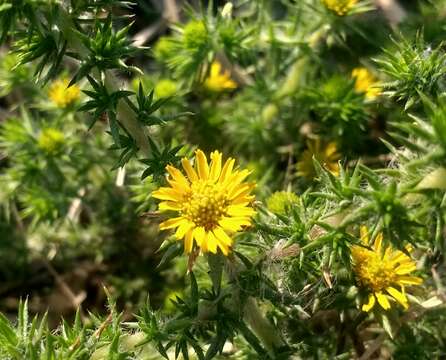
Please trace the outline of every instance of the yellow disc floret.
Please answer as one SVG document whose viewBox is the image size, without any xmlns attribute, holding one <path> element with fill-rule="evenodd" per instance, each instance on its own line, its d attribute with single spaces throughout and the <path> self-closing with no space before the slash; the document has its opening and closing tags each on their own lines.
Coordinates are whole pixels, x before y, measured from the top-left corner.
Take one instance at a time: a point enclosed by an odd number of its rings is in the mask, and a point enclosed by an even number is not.
<svg viewBox="0 0 446 360">
<path fill-rule="evenodd" d="M 362 306 L 362 311 L 370 311 L 374 306 L 377 301 L 384 310 L 390 309 L 390 304 L 389 300 L 395 300 L 401 304 L 404 308 L 408 308 L 408 301 L 405 292 L 405 285 L 421 285 L 422 279 L 418 277 L 408 275 L 416 269 L 416 264 L 410 257 L 401 251 L 392 249 L 389 247 L 382 249 L 382 242 L 383 238 L 381 232 L 375 239 L 371 249 L 367 248 L 369 241 L 368 232 L 366 227 L 361 227 L 361 238 L 365 246 L 354 245 L 351 250 L 354 271 L 357 279 L 360 285 L 369 292 L 368 302 Z M 412 251 L 411 247 L 406 247 L 407 252 Z M 396 287 L 400 287 L 399 291 Z"/>
<path fill-rule="evenodd" d="M 52 102 L 57 106 L 61 108 L 64 108 L 70 105 L 79 99 L 80 95 L 80 90 L 79 86 L 75 85 L 68 87 L 70 81 L 66 78 L 61 80 L 57 80 L 51 84 L 48 95 Z"/>
<path fill-rule="evenodd" d="M 243 226 L 250 226 L 251 218 L 255 213 L 251 206 L 254 196 L 250 194 L 256 184 L 243 182 L 250 173 L 248 170 L 234 170 L 235 159 L 229 158 L 222 167 L 222 154 L 216 150 L 210 155 L 211 161 L 210 166 L 205 155 L 201 150 L 196 150 L 195 164 L 194 168 L 187 158 L 182 158 L 182 165 L 186 176 L 178 169 L 170 165 L 165 168 L 170 176 L 166 179 L 171 187 L 163 187 L 152 193 L 154 197 L 163 201 L 159 205 L 160 211 L 175 211 L 178 216 L 167 220 L 160 224 L 160 230 L 176 228 L 176 239 L 184 239 L 184 248 L 187 253 L 191 252 L 195 243 L 202 252 L 209 252 L 216 253 L 218 249 L 226 256 L 232 247 L 233 241 L 230 235 L 241 230 Z"/>
<path fill-rule="evenodd" d="M 358 1 L 359 0 L 322 0 L 322 1 L 326 8 L 334 12 L 339 16 L 343 16 L 347 14 L 353 7 Z"/>
</svg>

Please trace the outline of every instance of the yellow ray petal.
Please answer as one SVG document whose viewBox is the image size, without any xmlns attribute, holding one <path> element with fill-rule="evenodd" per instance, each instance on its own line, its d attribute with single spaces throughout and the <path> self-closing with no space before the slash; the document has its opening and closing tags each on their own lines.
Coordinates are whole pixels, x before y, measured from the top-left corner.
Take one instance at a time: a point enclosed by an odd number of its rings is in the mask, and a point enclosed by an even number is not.
<svg viewBox="0 0 446 360">
<path fill-rule="evenodd" d="M 218 151 L 214 151 L 210 156 L 211 160 L 210 177 L 210 179 L 215 181 L 219 178 L 221 171 L 222 154 Z"/>
<path fill-rule="evenodd" d="M 394 298 L 406 309 L 408 308 L 408 301 L 405 295 L 396 289 L 392 287 L 389 287 L 385 290 Z"/>
<path fill-rule="evenodd" d="M 216 238 L 212 232 L 207 232 L 207 248 L 209 251 L 210 252 L 216 254 L 217 252 L 217 244 L 218 242 Z"/>
<path fill-rule="evenodd" d="M 412 271 L 416 270 L 416 264 L 413 262 L 406 262 L 408 263 L 401 264 L 395 269 L 395 273 L 398 275 L 403 275 L 411 273 Z"/>
<path fill-rule="evenodd" d="M 381 233 L 379 233 L 376 237 L 374 241 L 374 247 L 375 251 L 379 254 L 381 254 L 382 244 L 383 238 L 383 234 Z"/>
<path fill-rule="evenodd" d="M 186 233 L 184 241 L 184 249 L 186 253 L 190 253 L 192 251 L 193 245 L 193 230 L 191 229 Z"/>
<path fill-rule="evenodd" d="M 232 240 L 221 227 L 217 226 L 213 231 L 218 240 L 228 246 L 231 246 L 232 244 Z"/>
<path fill-rule="evenodd" d="M 218 246 L 221 251 L 223 254 L 223 255 L 227 256 L 229 253 L 229 248 L 228 246 L 217 239 L 218 241 Z"/>
<path fill-rule="evenodd" d="M 245 217 L 224 217 L 219 221 L 219 225 L 225 230 L 227 230 L 230 232 L 236 232 L 240 230 L 242 226 L 250 226 L 251 224 L 249 218 Z"/>
<path fill-rule="evenodd" d="M 161 223 L 159 226 L 160 229 L 163 230 L 174 228 L 180 226 L 183 222 L 187 223 L 189 221 L 183 217 L 177 217 L 175 218 L 169 219 Z"/>
<path fill-rule="evenodd" d="M 180 182 L 176 181 L 171 178 L 166 178 L 167 181 L 173 190 L 183 194 L 185 193 L 189 193 L 190 192 L 190 188 L 189 184 L 183 183 L 185 182 Z"/>
<path fill-rule="evenodd" d="M 181 172 L 181 171 L 174 167 L 170 165 L 168 165 L 167 164 L 166 169 L 172 178 L 172 180 L 179 184 L 180 186 L 184 187 L 189 188 L 189 182 L 186 178 Z"/>
<path fill-rule="evenodd" d="M 162 200 L 169 200 L 174 202 L 181 201 L 183 197 L 181 193 L 171 188 L 162 187 L 152 192 L 152 197 Z"/>
<path fill-rule="evenodd" d="M 159 202 L 158 209 L 161 211 L 166 211 L 170 210 L 175 211 L 179 211 L 182 209 L 182 205 L 178 203 L 169 201 L 164 201 L 160 203 Z"/>
<path fill-rule="evenodd" d="M 231 176 L 233 168 L 235 163 L 235 159 L 231 158 L 228 158 L 224 165 L 220 175 L 220 177 L 219 181 L 221 182 L 225 182 L 226 179 L 230 176 Z"/>
<path fill-rule="evenodd" d="M 189 230 L 193 228 L 194 225 L 195 224 L 189 221 L 184 221 L 183 223 L 182 221 L 175 234 L 175 235 L 177 239 L 182 239 Z"/>
<path fill-rule="evenodd" d="M 232 200 L 231 199 L 231 203 L 234 205 L 238 205 L 247 206 L 255 199 L 255 196 L 253 195 L 242 195 L 244 196 L 240 196 Z"/>
<path fill-rule="evenodd" d="M 369 240 L 368 231 L 367 227 L 363 225 L 361 226 L 360 227 L 360 238 L 363 243 L 368 245 Z"/>
<path fill-rule="evenodd" d="M 363 311 L 368 312 L 374 307 L 376 301 L 375 300 L 375 296 L 372 294 L 370 294 L 368 298 L 368 302 L 367 304 L 363 304 L 362 309 Z"/>
<path fill-rule="evenodd" d="M 386 296 L 381 292 L 376 292 L 375 295 L 378 301 L 378 302 L 383 309 L 386 310 L 390 309 L 390 304 Z"/>
<path fill-rule="evenodd" d="M 249 217 L 254 215 L 256 213 L 255 212 L 252 208 L 238 205 L 231 205 L 227 207 L 227 212 L 230 216 L 239 217 Z"/>
<path fill-rule="evenodd" d="M 422 284 L 423 280 L 422 278 L 414 276 L 401 275 L 399 276 L 398 277 L 398 281 L 397 279 L 398 284 L 414 285 L 418 285 Z"/>
<path fill-rule="evenodd" d="M 197 150 L 196 153 L 196 167 L 199 177 L 204 180 L 208 179 L 209 175 L 209 168 L 205 154 L 201 150 Z"/>
<path fill-rule="evenodd" d="M 247 176 L 251 174 L 252 171 L 245 169 L 244 170 L 235 172 L 231 176 L 226 179 L 225 183 L 228 184 L 228 190 L 230 191 L 235 187 L 245 180 Z"/>
<path fill-rule="evenodd" d="M 206 233 L 203 227 L 195 227 L 193 231 L 193 236 L 199 246 L 201 247 L 206 238 Z"/>
<path fill-rule="evenodd" d="M 187 158 L 183 158 L 181 161 L 182 166 L 186 173 L 190 181 L 194 181 L 198 180 L 198 176 L 196 172 L 192 166 L 190 162 Z"/>
<path fill-rule="evenodd" d="M 248 194 L 254 189 L 255 185 L 256 184 L 251 183 L 247 183 L 247 184 L 238 185 L 238 186 L 233 188 L 229 195 L 228 195 L 230 200 L 233 200 L 239 197 L 243 197 Z"/>
</svg>

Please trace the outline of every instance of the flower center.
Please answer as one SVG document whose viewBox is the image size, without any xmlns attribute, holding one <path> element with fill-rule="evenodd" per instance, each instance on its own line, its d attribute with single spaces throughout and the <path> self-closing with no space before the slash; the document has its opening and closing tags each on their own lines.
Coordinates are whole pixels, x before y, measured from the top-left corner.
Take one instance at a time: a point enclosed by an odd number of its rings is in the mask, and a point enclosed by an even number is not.
<svg viewBox="0 0 446 360">
<path fill-rule="evenodd" d="M 361 248 L 356 248 L 353 253 L 355 260 L 354 270 L 361 283 L 375 292 L 384 290 L 395 283 L 396 275 L 392 264 L 384 259 L 382 259 L 380 255 Z"/>
<path fill-rule="evenodd" d="M 228 204 L 228 200 L 225 192 L 218 185 L 206 180 L 198 180 L 191 184 L 191 191 L 186 198 L 182 210 L 182 214 L 187 217 L 190 221 L 194 222 L 196 226 L 203 227 L 208 231 L 213 229 L 217 226 L 220 219 L 226 215 L 226 209 Z"/>
</svg>

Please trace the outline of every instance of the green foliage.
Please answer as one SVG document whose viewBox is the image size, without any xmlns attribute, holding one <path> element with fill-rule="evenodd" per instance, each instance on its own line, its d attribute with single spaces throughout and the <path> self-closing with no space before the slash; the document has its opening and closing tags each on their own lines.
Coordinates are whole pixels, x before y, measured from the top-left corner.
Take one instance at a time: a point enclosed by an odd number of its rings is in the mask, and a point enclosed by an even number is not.
<svg viewBox="0 0 446 360">
<path fill-rule="evenodd" d="M 394 47 L 385 50 L 385 58 L 376 60 L 380 65 L 384 73 L 389 76 L 389 81 L 383 84 L 387 94 L 392 98 L 405 103 L 404 108 L 408 109 L 418 102 L 419 94 L 423 93 L 429 96 L 434 97 L 438 96 L 444 89 L 444 75 L 442 70 L 445 59 L 441 44 L 433 49 L 425 43 L 422 35 L 418 35 L 413 42 L 403 38 L 394 41 Z"/>
<path fill-rule="evenodd" d="M 446 107 L 444 91 L 445 50 L 441 41 L 446 3 L 420 0 L 411 3 L 395 2 L 395 9 L 377 11 L 370 1 L 255 1 L 209 2 L 207 8 L 186 4 L 183 9 L 166 5 L 161 15 L 151 2 L 0 0 L 0 121 L 0 359 L 136 359 L 331 359 L 381 357 L 432 359 L 444 357 L 445 283 L 446 175 Z M 207 188 L 193 200 L 210 217 L 221 211 L 225 218 L 243 210 L 228 205 L 246 202 L 256 213 L 251 222 L 244 221 L 238 232 L 229 234 L 228 254 L 206 252 L 203 239 L 181 226 L 176 233 L 158 230 L 187 215 L 187 226 L 201 223 L 186 213 L 197 188 Z M 256 182 L 255 199 L 243 200 L 250 185 L 240 185 L 244 172 L 222 181 L 222 209 L 215 210 L 209 190 L 218 167 L 195 164 L 200 180 L 189 170 L 189 181 L 178 175 L 197 147 L 209 155 L 215 149 L 236 160 L 237 171 L 250 169 L 249 182 Z M 185 254 L 181 233 L 193 236 L 192 252 Z M 314 170 L 314 177 L 301 178 L 301 164 Z M 218 229 L 208 224 L 201 228 L 216 238 Z M 166 183 L 177 188 L 152 193 Z M 157 205 L 161 193 L 168 211 Z M 316 150 L 309 145 L 314 140 L 320 148 Z M 208 82 L 218 84 L 210 92 Z"/>
</svg>

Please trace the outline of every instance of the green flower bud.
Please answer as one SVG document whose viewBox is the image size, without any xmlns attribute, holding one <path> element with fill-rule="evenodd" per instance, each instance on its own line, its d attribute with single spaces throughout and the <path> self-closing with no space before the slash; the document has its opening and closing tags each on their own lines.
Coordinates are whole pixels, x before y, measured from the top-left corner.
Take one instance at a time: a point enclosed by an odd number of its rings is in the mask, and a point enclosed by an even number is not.
<svg viewBox="0 0 446 360">
<path fill-rule="evenodd" d="M 267 202 L 267 207 L 271 212 L 276 213 L 281 215 L 285 215 L 288 209 L 297 203 L 299 198 L 295 193 L 284 191 L 279 191 L 274 193 L 267 199 L 266 204 Z"/>
<path fill-rule="evenodd" d="M 154 88 L 154 92 L 156 97 L 159 98 L 163 98 L 173 96 L 177 91 L 177 83 L 169 79 L 160 79 L 156 84 Z"/>
<path fill-rule="evenodd" d="M 56 129 L 50 128 L 42 130 L 38 138 L 38 147 L 42 150 L 48 154 L 53 155 L 59 152 L 62 148 L 65 142 L 65 138 L 63 133 Z"/>
<path fill-rule="evenodd" d="M 185 26 L 183 35 L 183 39 L 185 47 L 189 49 L 196 49 L 196 50 L 204 48 L 208 44 L 209 36 L 207 29 L 203 21 L 199 20 L 195 20 L 190 22 Z"/>
</svg>

